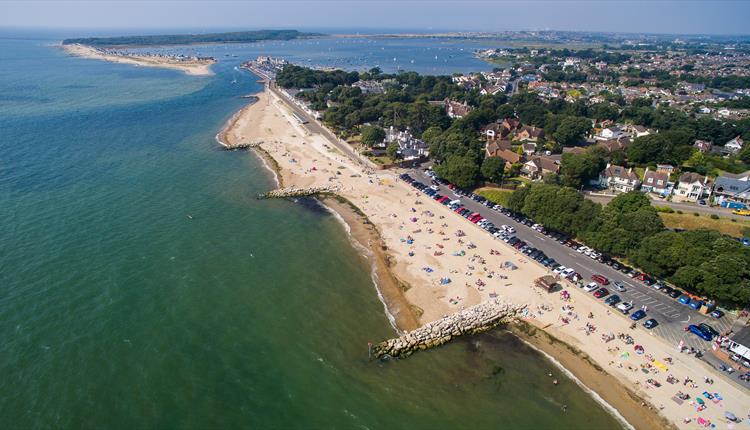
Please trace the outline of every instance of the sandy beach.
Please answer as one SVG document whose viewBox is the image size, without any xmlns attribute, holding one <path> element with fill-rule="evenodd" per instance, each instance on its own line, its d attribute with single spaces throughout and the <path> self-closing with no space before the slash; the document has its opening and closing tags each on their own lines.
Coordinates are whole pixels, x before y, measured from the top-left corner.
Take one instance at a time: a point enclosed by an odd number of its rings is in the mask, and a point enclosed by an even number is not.
<svg viewBox="0 0 750 430">
<path fill-rule="evenodd" d="M 149 67 L 172 69 L 181 71 L 189 75 L 198 76 L 208 76 L 213 75 L 211 65 L 216 61 L 210 60 L 182 61 L 165 57 L 142 55 L 108 55 L 89 46 L 78 44 L 70 44 L 66 45 L 60 45 L 68 54 L 85 58 L 96 59 L 118 63 L 127 64 L 138 66 Z"/>
<path fill-rule="evenodd" d="M 399 328 L 410 329 L 493 297 L 529 305 L 522 323 L 511 330 L 555 358 L 624 417 L 629 424 L 639 429 L 666 428 L 702 428 L 697 419 L 709 420 L 719 428 L 732 428 L 723 415 L 726 410 L 744 417 L 750 402 L 747 392 L 723 379 L 704 363 L 683 353 L 642 328 L 630 329 L 630 320 L 609 310 L 589 294 L 568 285 L 569 300 L 556 293 L 550 294 L 531 287 L 533 280 L 549 271 L 433 200 L 416 191 L 398 178 L 399 171 L 370 171 L 341 153 L 322 135 L 312 134 L 297 121 L 283 101 L 267 91 L 260 93 L 257 102 L 243 109 L 229 121 L 217 138 L 228 146 L 260 142 L 260 150 L 272 158 L 284 187 L 337 186 L 342 202 L 329 201 L 325 204 L 340 213 L 350 227 L 353 240 L 370 251 L 381 294 Z M 694 400 L 704 392 L 719 393 L 722 400 L 705 400 L 706 408 L 699 411 Z M 605 340 L 603 334 L 630 334 L 635 344 L 627 344 L 618 338 Z M 689 394 L 691 399 L 678 402 L 672 399 L 678 391 Z M 704 382 L 705 375 L 714 378 L 712 385 Z M 517 269 L 506 269 L 506 262 L 512 263 Z M 667 382 L 669 374 L 676 379 L 676 383 Z M 634 350 L 634 345 L 642 346 L 642 352 Z"/>
</svg>

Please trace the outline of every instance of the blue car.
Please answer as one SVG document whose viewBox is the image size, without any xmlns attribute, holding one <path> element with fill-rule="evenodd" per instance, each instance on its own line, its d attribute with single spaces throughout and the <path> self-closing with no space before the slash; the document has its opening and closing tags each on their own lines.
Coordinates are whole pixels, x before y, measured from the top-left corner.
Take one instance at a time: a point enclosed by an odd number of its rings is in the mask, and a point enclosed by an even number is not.
<svg viewBox="0 0 750 430">
<path fill-rule="evenodd" d="M 711 333 L 707 330 L 695 325 L 691 325 L 689 326 L 688 327 L 689 331 L 694 334 L 706 341 L 711 341 L 713 337 L 712 333 Z"/>
<path fill-rule="evenodd" d="M 703 302 L 699 300 L 692 299 L 689 303 L 689 306 L 694 309 L 697 310 L 703 305 Z"/>
<path fill-rule="evenodd" d="M 645 317 L 647 313 L 642 310 L 639 310 L 635 312 L 629 317 L 634 321 L 637 321 Z"/>
<path fill-rule="evenodd" d="M 690 297 L 684 294 L 678 297 L 678 302 L 685 305 L 689 303 L 690 301 Z"/>
</svg>

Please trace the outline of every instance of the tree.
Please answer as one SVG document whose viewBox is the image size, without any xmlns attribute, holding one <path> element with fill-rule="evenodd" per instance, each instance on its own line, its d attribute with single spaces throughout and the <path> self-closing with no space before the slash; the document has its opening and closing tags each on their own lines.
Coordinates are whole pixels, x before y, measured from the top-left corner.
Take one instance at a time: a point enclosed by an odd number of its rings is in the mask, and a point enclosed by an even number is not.
<svg viewBox="0 0 750 430">
<path fill-rule="evenodd" d="M 595 222 L 593 228 L 584 236 L 586 243 L 601 251 L 619 256 L 626 256 L 637 249 L 640 245 L 642 240 L 664 230 L 663 224 L 654 207 L 650 205 L 650 199 L 638 190 L 618 195 L 602 210 L 601 215 Z"/>
<path fill-rule="evenodd" d="M 442 163 L 434 167 L 435 172 L 441 177 L 461 188 L 469 188 L 475 185 L 478 173 L 478 169 L 477 165 L 473 159 L 467 156 L 451 155 Z"/>
<path fill-rule="evenodd" d="M 554 132 L 553 136 L 556 141 L 564 146 L 571 146 L 579 141 L 587 134 L 591 131 L 592 126 L 591 121 L 583 117 L 578 117 L 570 116 L 564 118 Z"/>
<path fill-rule="evenodd" d="M 373 147 L 375 145 L 380 143 L 384 140 L 386 136 L 385 131 L 381 127 L 375 126 L 363 126 L 361 133 L 361 139 L 363 143 L 369 147 Z"/>
<path fill-rule="evenodd" d="M 505 160 L 499 157 L 486 157 L 483 162 L 480 171 L 483 177 L 487 180 L 494 183 L 501 183 L 503 176 L 505 164 Z"/>
<path fill-rule="evenodd" d="M 386 153 L 391 159 L 395 160 L 399 158 L 399 147 L 397 143 L 393 142 L 389 144 L 388 145 L 386 149 Z"/>
<path fill-rule="evenodd" d="M 594 147 L 586 150 L 584 153 L 580 154 L 567 153 L 563 154 L 561 162 L 561 174 L 563 184 L 574 188 L 579 188 L 590 180 L 597 178 L 599 174 L 606 166 L 606 160 L 604 154 L 606 150 L 598 147 Z"/>
</svg>

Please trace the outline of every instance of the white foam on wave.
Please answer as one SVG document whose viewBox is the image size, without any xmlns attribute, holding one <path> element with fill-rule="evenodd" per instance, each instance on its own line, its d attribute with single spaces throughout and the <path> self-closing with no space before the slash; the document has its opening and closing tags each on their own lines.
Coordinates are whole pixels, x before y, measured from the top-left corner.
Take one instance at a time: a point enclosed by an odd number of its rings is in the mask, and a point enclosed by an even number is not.
<svg viewBox="0 0 750 430">
<path fill-rule="evenodd" d="M 569 378 L 571 379 L 607 411 L 628 430 L 636 430 L 620 413 L 617 409 L 608 403 L 597 393 L 588 387 L 569 370 L 562 365 L 557 359 L 522 338 L 518 337 L 524 343 L 544 356 L 550 361 Z"/>
<path fill-rule="evenodd" d="M 390 311 L 386 301 L 379 288 L 379 279 L 377 271 L 377 267 L 374 261 L 372 251 L 358 242 L 351 233 L 351 227 L 340 214 L 319 200 L 318 201 L 327 211 L 331 213 L 336 220 L 343 226 L 349 240 L 353 247 L 356 249 L 370 261 L 370 273 L 372 282 L 378 298 L 382 305 L 386 316 L 390 324 L 397 334 L 402 334 L 401 330 L 398 329 L 395 316 Z"/>
</svg>

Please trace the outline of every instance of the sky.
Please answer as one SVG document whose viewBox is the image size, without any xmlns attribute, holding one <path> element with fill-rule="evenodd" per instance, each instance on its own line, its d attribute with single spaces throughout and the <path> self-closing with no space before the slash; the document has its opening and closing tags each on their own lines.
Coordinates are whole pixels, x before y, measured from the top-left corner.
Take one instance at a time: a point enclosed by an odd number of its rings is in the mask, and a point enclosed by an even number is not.
<svg viewBox="0 0 750 430">
<path fill-rule="evenodd" d="M 247 1 L 205 0 L 89 0 L 0 0 L 0 28 L 33 27 L 37 28 L 118 30 L 133 29 L 157 30 L 180 29 L 202 30 L 291 28 L 305 30 L 340 29 L 350 33 L 356 30 L 391 29 L 421 31 L 443 31 L 561 30 L 685 34 L 750 34 L 750 0 L 615 1 L 599 0 L 580 1 L 456 0 L 447 1 L 415 0 L 251 0 Z"/>
</svg>

